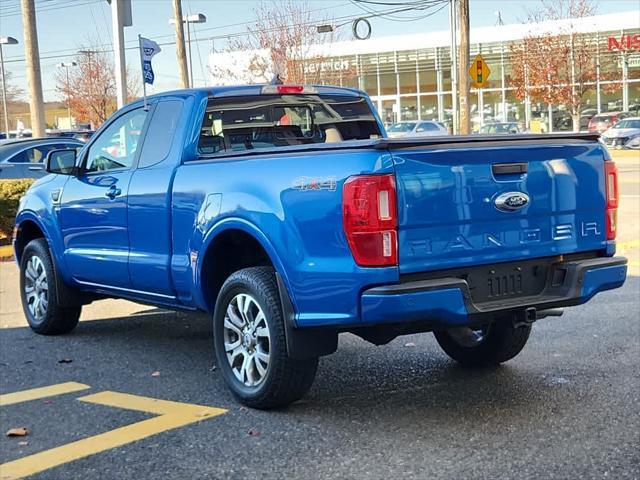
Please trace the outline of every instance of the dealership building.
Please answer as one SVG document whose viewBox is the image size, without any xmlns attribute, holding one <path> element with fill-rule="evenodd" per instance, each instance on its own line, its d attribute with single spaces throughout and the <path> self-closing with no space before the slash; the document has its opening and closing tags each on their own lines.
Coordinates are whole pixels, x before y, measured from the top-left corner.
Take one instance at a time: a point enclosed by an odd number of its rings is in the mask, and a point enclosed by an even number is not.
<svg viewBox="0 0 640 480">
<path fill-rule="evenodd" d="M 523 123 L 534 130 L 553 131 L 572 129 L 571 118 L 565 105 L 553 105 L 530 102 L 528 98 L 517 98 L 511 79 L 510 46 L 538 33 L 565 34 L 570 31 L 588 36 L 592 42 L 594 59 L 600 73 L 590 83 L 591 87 L 583 97 L 583 112 L 587 114 L 640 109 L 640 10 L 550 22 L 542 24 L 515 24 L 471 29 L 471 59 L 480 52 L 491 70 L 485 89 L 471 89 L 470 106 L 474 130 L 490 121 L 514 121 Z M 319 51 L 323 58 L 320 64 L 314 62 L 306 67 L 311 75 L 317 67 L 330 74 L 333 83 L 361 89 L 370 95 L 382 118 L 388 124 L 403 120 L 437 120 L 451 127 L 452 111 L 451 38 L 448 25 L 442 24 L 442 31 L 337 42 L 331 43 L 330 52 Z M 212 84 L 229 83 L 228 75 L 222 74 L 231 68 L 238 73 L 248 64 L 238 60 L 247 52 L 211 53 L 209 58 Z M 240 79 L 250 83 L 264 79 L 244 77 Z M 216 68 L 225 65 L 226 69 Z"/>
</svg>

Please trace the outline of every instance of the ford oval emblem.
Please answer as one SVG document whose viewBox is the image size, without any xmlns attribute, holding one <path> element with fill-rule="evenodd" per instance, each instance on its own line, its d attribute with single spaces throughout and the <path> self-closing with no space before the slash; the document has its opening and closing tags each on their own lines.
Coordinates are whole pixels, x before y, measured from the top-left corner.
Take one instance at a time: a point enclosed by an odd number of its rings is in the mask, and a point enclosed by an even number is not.
<svg viewBox="0 0 640 480">
<path fill-rule="evenodd" d="M 520 210 L 530 203 L 529 197 L 527 194 L 520 192 L 507 192 L 498 196 L 494 201 L 494 203 L 497 209 L 508 212 Z"/>
</svg>

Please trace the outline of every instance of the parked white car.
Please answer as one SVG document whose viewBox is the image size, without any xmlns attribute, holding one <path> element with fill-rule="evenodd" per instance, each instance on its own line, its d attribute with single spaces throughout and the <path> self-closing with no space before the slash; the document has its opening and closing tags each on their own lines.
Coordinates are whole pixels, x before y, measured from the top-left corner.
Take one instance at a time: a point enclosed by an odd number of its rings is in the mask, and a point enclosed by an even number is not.
<svg viewBox="0 0 640 480">
<path fill-rule="evenodd" d="M 637 139 L 640 135 L 640 117 L 629 117 L 619 121 L 603 133 L 601 137 L 603 142 L 610 147 L 619 149 L 622 148 L 636 148 Z"/>
<path fill-rule="evenodd" d="M 390 126 L 387 130 L 387 134 L 389 138 L 420 136 L 441 136 L 449 134 L 448 130 L 440 123 L 433 121 L 418 121 L 401 121 Z"/>
</svg>

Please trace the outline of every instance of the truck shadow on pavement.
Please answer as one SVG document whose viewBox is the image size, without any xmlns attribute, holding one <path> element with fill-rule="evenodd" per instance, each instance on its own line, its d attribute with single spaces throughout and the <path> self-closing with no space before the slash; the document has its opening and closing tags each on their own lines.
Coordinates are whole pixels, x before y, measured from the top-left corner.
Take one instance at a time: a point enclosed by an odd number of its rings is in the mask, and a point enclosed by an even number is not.
<svg viewBox="0 0 640 480">
<path fill-rule="evenodd" d="M 82 322 L 71 335 L 47 337 L 34 334 L 27 327 L 1 330 L 3 350 L 0 367 L 4 372 L 3 391 L 14 390 L 12 384 L 40 386 L 44 384 L 73 380 L 113 390 L 158 395 L 156 387 L 160 387 L 162 397 L 195 403 L 231 407 L 238 405 L 227 390 L 214 364 L 210 317 L 152 310 L 128 317 Z M 530 393 L 524 394 L 522 390 L 538 389 L 549 383 L 544 378 L 532 377 L 526 365 L 469 370 L 457 366 L 442 353 L 430 334 L 401 337 L 385 346 L 375 347 L 354 336 L 341 334 L 339 352 L 321 359 L 316 382 L 307 396 L 287 410 L 302 415 L 307 411 L 328 409 L 334 413 L 370 406 L 378 408 L 393 404 L 396 412 L 410 401 L 413 409 L 419 407 L 432 411 L 438 405 L 478 409 L 481 405 L 497 408 L 518 406 L 533 401 Z"/>
</svg>

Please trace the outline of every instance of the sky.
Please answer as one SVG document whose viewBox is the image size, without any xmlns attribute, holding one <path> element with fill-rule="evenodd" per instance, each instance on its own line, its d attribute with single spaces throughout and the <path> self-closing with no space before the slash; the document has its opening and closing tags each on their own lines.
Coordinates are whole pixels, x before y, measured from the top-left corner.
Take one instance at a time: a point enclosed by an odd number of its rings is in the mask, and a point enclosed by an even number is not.
<svg viewBox="0 0 640 480">
<path fill-rule="evenodd" d="M 107 0 L 35 0 L 44 97 L 46 101 L 60 100 L 60 95 L 56 92 L 54 77 L 58 63 L 72 60 L 78 49 L 101 45 L 109 49 L 112 43 L 111 10 Z M 206 23 L 192 26 L 193 45 L 192 50 L 195 86 L 205 86 L 208 56 L 212 45 L 217 49 L 225 48 L 225 35 L 243 33 L 255 18 L 255 9 L 261 4 L 258 0 L 182 0 L 183 13 L 203 13 L 207 18 Z M 161 44 L 174 41 L 174 30 L 168 19 L 173 16 L 171 0 L 132 0 L 133 26 L 125 28 L 125 41 L 128 48 L 126 55 L 131 74 L 140 74 L 137 41 L 138 33 Z M 23 29 L 20 11 L 20 0 L 0 0 L 0 36 L 13 36 L 20 44 L 4 46 L 5 68 L 11 75 L 11 83 L 27 91 L 24 55 Z M 497 21 L 496 12 L 500 11 L 504 24 L 521 23 L 526 18 L 527 10 L 535 10 L 540 4 L 540 0 L 470 0 L 470 28 L 495 25 Z M 448 7 L 429 17 L 401 22 L 382 17 L 370 19 L 373 37 L 448 30 Z M 156 81 L 149 93 L 180 87 L 174 45 L 162 45 L 162 52 L 153 59 Z M 367 15 L 360 7 L 350 0 L 307 0 L 317 19 Z M 638 10 L 638 0 L 598 0 L 598 14 Z M 349 25 L 343 27 L 342 35 L 346 39 L 351 39 Z M 402 15 L 411 19 L 423 16 L 418 13 L 410 12 Z M 375 6 L 376 10 L 390 8 L 383 6 Z"/>
</svg>

